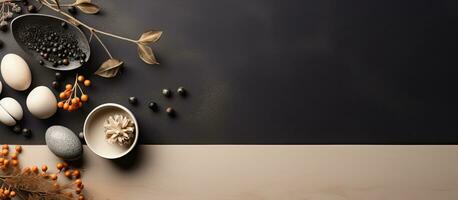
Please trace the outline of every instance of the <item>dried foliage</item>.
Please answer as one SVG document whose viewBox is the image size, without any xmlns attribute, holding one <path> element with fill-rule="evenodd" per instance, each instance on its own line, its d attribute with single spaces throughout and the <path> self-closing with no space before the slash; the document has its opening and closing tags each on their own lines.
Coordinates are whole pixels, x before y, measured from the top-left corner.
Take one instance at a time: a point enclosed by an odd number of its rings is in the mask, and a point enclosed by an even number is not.
<svg viewBox="0 0 458 200">
<path fill-rule="evenodd" d="M 95 74 L 100 76 L 103 77 L 108 78 L 116 76 L 120 68 L 123 64 L 123 62 L 113 58 L 109 58 L 111 59 L 106 60 L 95 73 Z"/>
<path fill-rule="evenodd" d="M 7 145 L 3 145 L 0 160 L 0 199 L 3 200 L 15 199 L 30 200 L 72 200 L 76 199 L 80 200 L 84 200 L 82 193 L 84 186 L 80 178 L 80 173 L 78 169 L 73 169 L 66 163 L 58 163 L 56 167 L 58 171 L 55 173 L 50 173 L 47 166 L 43 165 L 40 170 L 37 166 L 21 168 L 19 164 L 18 156 L 22 151 L 22 146 L 15 146 L 15 152 L 10 153 L 10 147 Z M 68 178 L 66 185 L 57 181 L 58 177 L 62 174 Z"/>
<path fill-rule="evenodd" d="M 63 4 L 58 0 L 36 0 L 40 5 L 39 9 L 44 6 L 65 16 L 68 22 L 78 27 L 87 29 L 90 33 L 89 42 L 94 37 L 100 44 L 106 52 L 109 58 L 105 61 L 95 73 L 95 74 L 106 78 L 110 78 L 116 76 L 123 63 L 121 60 L 113 57 L 108 49 L 99 36 L 99 35 L 103 35 L 129 42 L 136 44 L 139 58 L 148 64 L 159 64 L 150 45 L 158 41 L 161 37 L 162 31 L 153 30 L 142 33 L 138 40 L 128 38 L 96 29 L 82 22 L 69 13 L 65 12 L 63 8 L 67 8 L 70 7 L 78 10 L 86 14 L 96 14 L 100 12 L 101 8 L 90 0 L 76 0 L 72 3 L 68 4 Z M 1 30 L 7 29 L 8 25 L 7 20 L 13 19 L 13 12 L 20 14 L 22 9 L 21 5 L 15 2 L 26 2 L 29 0 L 0 0 L 1 5 L 0 12 L 0 26 Z M 23 4 L 27 6 L 27 3 Z M 36 12 L 35 8 L 33 12 Z"/>
<path fill-rule="evenodd" d="M 80 21 L 70 14 L 65 12 L 60 8 L 72 6 L 87 14 L 96 14 L 100 11 L 100 7 L 89 0 L 77 0 L 71 4 L 60 4 L 58 0 L 36 0 L 41 4 L 67 17 L 68 21 L 76 26 L 85 28 L 89 30 L 91 34 L 89 40 L 91 41 L 93 37 L 99 42 L 106 52 L 109 58 L 105 62 L 101 64 L 100 68 L 95 72 L 95 74 L 105 78 L 109 78 L 113 77 L 117 75 L 119 70 L 123 66 L 123 62 L 121 60 L 114 58 L 99 36 L 99 34 L 137 44 L 137 49 L 139 57 L 147 64 L 159 64 L 156 59 L 156 58 L 152 49 L 149 45 L 158 41 L 162 35 L 162 31 L 148 31 L 143 33 L 138 40 L 131 39 L 106 32 L 96 29 Z"/>
</svg>

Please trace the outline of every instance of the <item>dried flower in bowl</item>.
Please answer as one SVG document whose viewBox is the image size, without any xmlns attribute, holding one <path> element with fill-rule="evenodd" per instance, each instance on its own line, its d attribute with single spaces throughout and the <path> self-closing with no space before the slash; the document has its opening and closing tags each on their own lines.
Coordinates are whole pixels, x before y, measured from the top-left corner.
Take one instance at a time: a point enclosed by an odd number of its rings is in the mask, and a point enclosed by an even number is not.
<svg viewBox="0 0 458 200">
<path fill-rule="evenodd" d="M 112 116 L 111 116 L 106 120 L 104 124 L 105 132 L 106 139 L 108 143 L 113 144 L 125 145 L 129 145 L 134 137 L 135 126 L 133 122 L 128 117 L 121 115 L 117 114 Z"/>
</svg>

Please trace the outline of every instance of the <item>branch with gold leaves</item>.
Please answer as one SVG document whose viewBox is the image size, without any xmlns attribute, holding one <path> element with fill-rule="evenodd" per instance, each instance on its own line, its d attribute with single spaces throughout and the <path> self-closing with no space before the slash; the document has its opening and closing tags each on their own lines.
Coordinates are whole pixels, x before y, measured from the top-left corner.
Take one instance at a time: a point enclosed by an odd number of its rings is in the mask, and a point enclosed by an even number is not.
<svg viewBox="0 0 458 200">
<path fill-rule="evenodd" d="M 93 36 L 101 45 L 106 52 L 109 57 L 109 59 L 102 63 L 99 69 L 95 73 L 95 74 L 106 78 L 110 78 L 116 76 L 120 68 L 123 64 L 123 61 L 120 60 L 113 57 L 108 49 L 99 36 L 99 34 L 122 40 L 136 44 L 139 57 L 147 64 L 159 64 L 157 61 L 152 48 L 147 46 L 158 41 L 162 35 L 162 31 L 148 31 L 143 33 L 138 40 L 131 39 L 103 31 L 99 30 L 84 23 L 77 19 L 71 15 L 61 10 L 61 7 L 73 6 L 78 9 L 87 14 L 96 14 L 100 11 L 100 7 L 89 0 L 77 0 L 71 4 L 60 4 L 59 0 L 37 0 L 41 5 L 45 6 L 54 11 L 68 18 L 68 21 L 77 26 L 81 26 L 89 30 L 91 34 L 90 39 L 90 42 Z"/>
</svg>

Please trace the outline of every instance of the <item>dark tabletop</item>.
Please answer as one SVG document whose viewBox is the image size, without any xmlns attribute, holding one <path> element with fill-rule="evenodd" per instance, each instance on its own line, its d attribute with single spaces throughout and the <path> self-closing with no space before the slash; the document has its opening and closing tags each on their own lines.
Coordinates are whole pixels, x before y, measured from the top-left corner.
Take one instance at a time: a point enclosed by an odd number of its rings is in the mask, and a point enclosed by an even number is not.
<svg viewBox="0 0 458 200">
<path fill-rule="evenodd" d="M 85 117 L 92 108 L 106 102 L 120 103 L 133 111 L 140 125 L 140 143 L 148 144 L 383 144 L 458 143 L 458 96 L 457 92 L 458 44 L 458 0 L 433 1 L 427 0 L 410 1 L 372 0 L 351 1 L 319 0 L 224 0 L 220 1 L 206 0 L 183 1 L 179 0 L 100 0 L 96 2 L 104 9 L 99 15 L 90 16 L 79 13 L 78 18 L 100 29 L 136 39 L 142 32 L 152 29 L 164 30 L 163 37 L 153 47 L 161 64 L 157 66 L 147 65 L 137 58 L 136 45 L 107 37 L 102 38 L 115 57 L 125 61 L 125 69 L 114 79 L 105 79 L 91 75 L 107 56 L 97 43 L 92 43 L 91 61 L 80 72 L 91 78 L 94 85 L 88 90 L 91 100 L 81 111 L 70 113 L 60 111 L 49 120 L 37 120 L 25 108 L 26 92 L 16 92 L 5 85 L 1 97 L 11 96 L 17 99 L 26 111 L 22 125 L 33 130 L 33 138 L 27 139 L 14 133 L 7 127 L 0 125 L 0 143 L 43 144 L 46 127 L 58 123 L 79 132 L 82 128 Z M 43 85 L 50 86 L 55 72 L 40 66 L 20 49 L 9 33 L 0 33 L 0 39 L 6 43 L 0 54 L 15 53 L 24 57 L 31 67 L 34 86 Z M 176 95 L 169 100 L 160 95 L 163 88 L 169 88 L 175 91 L 178 86 L 185 86 L 191 95 L 184 99 Z M 147 104 L 151 99 L 159 103 L 161 111 L 157 114 L 148 109 Z M 176 109 L 178 117 L 171 120 L 163 111 L 168 105 Z M 128 96 L 137 96 L 139 105 L 131 107 L 128 103 Z M 66 73 L 69 82 L 75 72 Z"/>
</svg>

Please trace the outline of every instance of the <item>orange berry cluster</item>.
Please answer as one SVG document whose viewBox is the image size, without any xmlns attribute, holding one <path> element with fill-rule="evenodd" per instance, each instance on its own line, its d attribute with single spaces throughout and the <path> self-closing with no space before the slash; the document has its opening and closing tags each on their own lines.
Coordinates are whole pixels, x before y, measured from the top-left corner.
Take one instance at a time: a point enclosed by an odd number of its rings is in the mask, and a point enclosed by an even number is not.
<svg viewBox="0 0 458 200">
<path fill-rule="evenodd" d="M 9 146 L 5 144 L 6 145 L 2 145 L 2 148 L 0 160 L 0 167 L 3 172 L 10 170 L 10 166 L 16 167 L 19 165 L 18 156 L 22 151 L 22 147 L 18 145 L 16 146 L 15 147 L 15 152 L 13 152 L 10 156 L 9 147 Z M 9 185 L 1 185 L 0 190 L 0 199 L 3 200 L 7 200 L 13 198 L 17 195 L 16 191 L 12 190 L 11 186 Z"/>
<path fill-rule="evenodd" d="M 22 151 L 22 147 L 18 145 L 15 146 L 15 151 L 11 155 L 9 152 L 9 146 L 5 144 L 2 146 L 2 150 L 0 160 L 0 168 L 5 172 L 11 172 L 11 169 L 13 174 L 21 172 L 25 175 L 36 176 L 40 176 L 44 178 L 43 181 L 47 180 L 47 181 L 51 180 L 53 185 L 54 190 L 53 192 L 64 194 L 70 199 L 84 200 L 85 198 L 82 193 L 84 185 L 81 179 L 81 172 L 77 169 L 71 168 L 68 163 L 64 162 L 57 163 L 56 165 L 57 173 L 52 173 L 48 171 L 48 165 L 41 165 L 41 173 L 38 166 L 26 167 L 21 170 L 18 165 L 19 165 L 18 156 Z M 0 200 L 9 200 L 17 195 L 17 191 L 12 191 L 10 185 L 4 185 L 0 187 Z M 62 186 L 57 182 L 58 178 L 61 173 L 70 180 L 72 180 L 72 184 L 66 184 Z M 9 167 L 13 165 L 13 168 Z"/>
<path fill-rule="evenodd" d="M 87 79 L 85 79 L 85 77 L 81 75 L 77 75 L 74 84 L 67 84 L 65 87 L 65 91 L 64 91 L 59 94 L 59 98 L 62 100 L 57 103 L 57 107 L 70 112 L 77 110 L 77 109 L 82 107 L 84 102 L 88 101 L 89 97 L 88 95 L 84 93 L 79 83 L 82 83 L 87 87 L 91 85 L 91 81 Z"/>
</svg>

